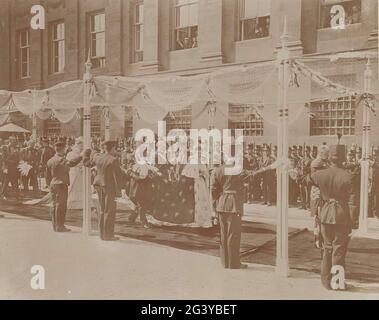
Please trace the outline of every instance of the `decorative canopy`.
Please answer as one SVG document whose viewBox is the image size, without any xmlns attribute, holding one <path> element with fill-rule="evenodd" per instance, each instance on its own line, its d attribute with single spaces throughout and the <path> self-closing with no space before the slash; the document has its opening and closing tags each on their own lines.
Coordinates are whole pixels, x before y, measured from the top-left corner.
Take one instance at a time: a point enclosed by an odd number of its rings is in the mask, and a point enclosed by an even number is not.
<svg viewBox="0 0 379 320">
<path fill-rule="evenodd" d="M 181 110 L 197 102 L 204 102 L 204 106 L 215 105 L 218 112 L 217 103 L 223 102 L 250 106 L 255 109 L 260 116 L 272 124 L 276 124 L 277 120 L 276 114 L 271 106 L 277 106 L 278 66 L 277 61 L 271 61 L 248 66 L 236 66 L 224 68 L 210 73 L 191 76 L 167 76 L 147 78 L 112 76 L 92 76 L 86 73 L 86 81 L 90 84 L 89 97 L 90 106 L 101 106 L 113 108 L 123 106 L 132 106 L 139 117 L 151 123 L 164 118 L 168 114 L 174 111 Z M 80 117 L 78 110 L 84 106 L 85 80 L 76 80 L 62 83 L 50 88 L 41 90 L 27 90 L 20 92 L 0 91 L 0 106 L 11 112 L 17 110 L 30 116 L 35 115 L 42 119 L 54 117 L 63 122 L 69 122 L 75 117 Z M 361 95 L 365 94 L 361 88 L 350 88 L 334 82 L 315 71 L 300 59 L 291 59 L 286 62 L 289 66 L 288 95 L 288 106 L 293 122 L 304 111 L 309 102 L 314 100 L 335 99 L 346 96 Z M 332 60 L 351 58 L 360 59 L 362 55 L 350 53 L 333 57 Z M 312 92 L 310 84 L 318 89 Z M 119 116 L 124 113 L 112 112 Z M 363 57 L 375 57 L 367 54 Z"/>
<path fill-rule="evenodd" d="M 0 127 L 0 132 L 13 133 L 30 133 L 30 131 L 19 126 L 13 123 L 8 123 Z"/>
</svg>

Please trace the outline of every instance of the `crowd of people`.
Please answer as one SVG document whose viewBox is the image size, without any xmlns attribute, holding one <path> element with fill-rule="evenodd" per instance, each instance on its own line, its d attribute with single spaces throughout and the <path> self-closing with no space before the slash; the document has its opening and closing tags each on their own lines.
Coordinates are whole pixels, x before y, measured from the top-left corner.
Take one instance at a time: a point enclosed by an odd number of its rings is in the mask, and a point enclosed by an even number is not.
<svg viewBox="0 0 379 320">
<path fill-rule="evenodd" d="M 20 191 L 36 191 L 49 189 L 51 181 L 47 168 L 47 161 L 55 155 L 54 146 L 56 142 L 65 142 L 65 154 L 69 160 L 79 155 L 83 150 L 83 142 L 81 138 L 67 137 L 58 136 L 21 139 L 12 136 L 7 139 L 0 139 L 0 195 L 1 199 L 6 199 L 12 195 L 18 200 L 20 196 Z M 184 166 L 167 164 L 156 167 L 163 175 L 155 179 L 149 178 L 151 171 L 147 176 L 144 188 L 144 194 L 149 194 L 145 211 L 149 212 L 158 205 L 162 208 L 155 215 L 163 222 L 188 224 L 194 221 L 192 208 L 195 204 L 188 199 L 189 208 L 187 215 L 164 209 L 171 207 L 170 203 L 175 203 L 175 197 L 171 196 L 171 191 L 181 188 L 184 195 L 188 194 L 185 189 L 209 190 L 210 169 L 203 165 L 199 165 L 197 169 L 187 167 L 184 171 Z M 274 165 L 277 155 L 277 147 L 266 144 L 261 145 L 249 144 L 244 147 L 244 169 L 255 172 L 244 180 L 244 203 L 259 203 L 270 206 L 276 204 L 276 170 Z M 319 167 L 327 155 L 323 155 L 321 146 L 313 146 L 305 145 L 294 145 L 289 148 L 289 206 L 311 211 L 312 187 L 310 180 L 310 174 Z M 369 194 L 369 216 L 379 218 L 379 147 L 373 147 L 370 157 Z M 115 145 L 117 157 L 123 169 L 130 171 L 135 164 L 134 153 L 137 144 L 130 138 L 116 140 Z M 352 145 L 348 150 L 344 167 L 353 175 L 357 189 L 360 190 L 360 162 L 362 158 L 362 149 L 356 145 Z M 81 209 L 81 179 L 77 179 L 81 174 L 76 167 L 70 170 L 71 185 L 75 185 L 75 189 L 70 196 L 69 209 Z M 94 136 L 91 141 L 92 151 L 99 153 L 104 153 L 103 140 Z M 129 196 L 132 179 L 126 179 L 122 187 Z M 194 178 L 195 176 L 205 183 L 188 185 L 186 178 Z M 208 199 L 194 199 L 201 203 L 205 210 L 210 209 L 205 205 Z"/>
<path fill-rule="evenodd" d="M 91 183 L 97 204 L 92 196 L 91 207 L 96 207 L 100 238 L 105 241 L 119 240 L 114 233 L 118 198 L 127 198 L 130 205 L 129 223 L 134 223 L 138 217 L 143 228 L 150 228 L 151 223 L 207 228 L 219 224 L 220 232 L 220 256 L 223 267 L 234 269 L 247 268 L 240 261 L 241 222 L 244 202 L 274 205 L 276 201 L 276 188 L 277 146 L 265 145 L 245 144 L 242 173 L 229 176 L 223 168 L 235 166 L 235 158 L 227 158 L 224 164 L 216 166 L 185 164 L 140 164 L 135 161 L 135 151 L 141 142 L 126 139 L 115 141 L 103 141 L 97 138 L 92 139 L 90 149 L 85 149 L 81 137 L 75 139 L 65 137 L 18 140 L 14 137 L 0 141 L 1 187 L 1 199 L 5 200 L 13 194 L 16 199 L 20 198 L 20 186 L 27 192 L 31 186 L 34 192 L 42 188 L 41 180 L 49 191 L 39 202 L 50 202 L 53 228 L 55 232 L 71 231 L 64 225 L 67 209 L 82 209 L 82 183 L 83 167 L 91 168 L 92 175 Z M 309 211 L 315 220 L 315 245 L 322 253 L 321 281 L 330 290 L 330 271 L 332 264 L 343 264 L 352 229 L 358 228 L 362 149 L 354 144 L 349 149 L 341 144 L 329 146 L 325 143 L 319 146 L 295 145 L 289 148 L 288 168 L 289 172 L 289 204 Z M 369 209 L 371 216 L 379 217 L 379 148 L 375 147 L 369 157 Z"/>
<path fill-rule="evenodd" d="M 326 143 L 320 146 L 298 145 L 294 145 L 288 149 L 289 161 L 289 205 L 293 207 L 298 206 L 299 208 L 312 211 L 311 205 L 312 195 L 312 184 L 310 179 L 311 173 L 320 168 L 328 166 L 328 149 Z M 250 144 L 245 152 L 244 165 L 245 169 L 252 170 L 257 173 L 249 177 L 249 181 L 245 183 L 247 203 L 259 202 L 269 206 L 275 204 L 276 200 L 276 171 L 274 165 L 277 155 L 277 150 L 276 146 L 271 147 L 268 145 L 256 145 Z M 379 147 L 373 147 L 369 159 L 370 164 L 369 183 L 369 215 L 373 217 L 379 218 Z M 343 166 L 354 178 L 354 182 L 359 194 L 360 186 L 360 181 L 362 153 L 362 148 L 354 144 L 346 151 L 345 159 Z"/>
</svg>

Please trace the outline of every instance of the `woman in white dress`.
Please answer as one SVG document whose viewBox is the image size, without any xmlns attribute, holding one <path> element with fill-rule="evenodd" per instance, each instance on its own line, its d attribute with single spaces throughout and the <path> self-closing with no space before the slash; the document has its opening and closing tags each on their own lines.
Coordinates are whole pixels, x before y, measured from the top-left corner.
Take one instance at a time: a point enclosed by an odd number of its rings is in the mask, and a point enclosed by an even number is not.
<svg viewBox="0 0 379 320">
<path fill-rule="evenodd" d="M 67 208 L 75 210 L 78 209 L 83 209 L 83 193 L 82 189 L 83 177 L 83 165 L 84 164 L 80 163 L 76 166 L 71 168 L 69 173 L 70 177 L 70 184 L 68 192 L 68 197 Z M 72 151 L 69 152 L 66 157 L 69 160 L 76 158 L 82 153 L 83 149 L 83 139 L 84 138 L 80 137 L 75 139 L 75 144 L 72 148 Z"/>
<path fill-rule="evenodd" d="M 206 166 L 201 164 L 195 165 L 187 164 L 182 171 L 182 175 L 189 177 L 194 178 L 195 209 L 195 214 L 193 226 L 198 227 L 207 228 L 212 227 L 212 220 L 213 212 L 208 185 L 209 183 L 209 175 L 208 170 Z"/>
</svg>

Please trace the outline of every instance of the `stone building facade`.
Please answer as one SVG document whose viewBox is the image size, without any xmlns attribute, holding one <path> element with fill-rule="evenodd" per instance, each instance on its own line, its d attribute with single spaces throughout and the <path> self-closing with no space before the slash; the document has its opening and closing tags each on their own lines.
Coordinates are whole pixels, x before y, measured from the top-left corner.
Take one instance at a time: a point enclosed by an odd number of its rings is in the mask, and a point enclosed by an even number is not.
<svg viewBox="0 0 379 320">
<path fill-rule="evenodd" d="M 336 63 L 315 59 L 339 52 L 352 51 L 377 51 L 377 0 L 40 0 L 2 0 L 0 10 L 0 37 L 3 44 L 0 49 L 0 88 L 17 91 L 29 88 L 47 88 L 61 82 L 82 78 L 86 59 L 90 51 L 93 65 L 92 74 L 133 76 L 190 75 L 206 73 L 233 65 L 249 65 L 275 60 L 280 44 L 284 15 L 287 19 L 289 39 L 288 46 L 293 56 L 314 58 L 311 67 L 335 81 L 362 89 L 365 60 Z M 345 143 L 360 143 L 362 128 L 362 108 L 356 108 L 350 96 L 342 101 L 330 102 L 327 107 L 320 103 L 311 105 L 291 124 L 289 131 L 291 144 L 334 142 L 336 131 L 342 131 Z M 225 116 L 231 112 L 250 112 L 246 106 L 235 106 L 219 103 L 217 107 L 222 112 L 216 113 L 215 126 L 220 128 L 243 127 L 254 142 L 276 143 L 276 128 L 254 114 L 247 114 L 247 120 L 239 124 L 233 123 Z M 194 117 L 203 106 L 199 103 L 167 120 L 169 127 L 208 128 L 208 116 Z M 111 119 L 112 138 L 131 134 L 141 127 L 152 126 L 141 119 L 135 119 L 126 108 L 125 118 L 113 115 Z M 53 120 L 38 121 L 38 134 L 49 134 L 80 135 L 82 126 L 79 118 L 67 124 L 59 124 Z M 37 2 L 46 9 L 46 27 L 43 31 L 30 29 L 31 7 Z M 344 7 L 346 24 L 344 29 L 331 28 L 330 11 L 335 4 Z M 93 133 L 104 135 L 104 122 L 100 106 L 94 113 Z M 379 144 L 379 117 L 372 117 L 372 142 Z M 373 60 L 373 86 L 377 87 L 377 60 Z M 309 117 L 309 107 L 316 117 Z M 339 118 L 338 112 L 343 112 L 347 116 Z M 30 120 L 26 119 L 25 126 L 30 127 Z"/>
</svg>

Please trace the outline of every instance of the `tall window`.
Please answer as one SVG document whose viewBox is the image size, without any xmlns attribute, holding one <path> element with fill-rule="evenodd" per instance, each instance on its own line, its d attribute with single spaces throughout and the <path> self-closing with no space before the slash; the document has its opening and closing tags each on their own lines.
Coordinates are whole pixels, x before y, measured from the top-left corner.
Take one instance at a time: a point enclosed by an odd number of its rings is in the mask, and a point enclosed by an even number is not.
<svg viewBox="0 0 379 320">
<path fill-rule="evenodd" d="M 320 19 L 319 28 L 331 28 L 331 21 L 334 15 L 332 12 L 332 8 L 337 5 L 342 6 L 345 13 L 345 25 L 353 24 L 361 22 L 361 0 L 320 0 L 320 16 L 319 14 Z"/>
<path fill-rule="evenodd" d="M 187 49 L 197 47 L 198 19 L 198 0 L 176 0 L 175 11 L 175 30 L 174 34 L 175 40 L 174 49 L 176 50 Z"/>
<path fill-rule="evenodd" d="M 239 40 L 246 40 L 250 39 L 261 38 L 269 36 L 270 22 L 270 0 L 239 0 L 240 24 Z"/>
<path fill-rule="evenodd" d="M 22 78 L 26 78 L 30 76 L 30 33 L 28 29 L 24 30 L 22 30 L 18 32 L 18 51 L 19 61 L 18 65 L 19 71 L 19 77 Z"/>
<path fill-rule="evenodd" d="M 49 119 L 48 119 L 44 122 L 45 126 L 45 135 L 48 136 L 59 136 L 61 133 L 61 125 L 60 121 L 55 118 L 51 118 Z"/>
<path fill-rule="evenodd" d="M 166 121 L 166 132 L 168 133 L 170 130 L 175 129 L 181 129 L 185 130 L 188 135 L 189 133 L 189 129 L 191 129 L 192 117 L 192 108 L 190 107 L 186 107 L 185 109 L 173 112 L 171 112 L 166 116 L 164 120 Z"/>
<path fill-rule="evenodd" d="M 101 132 L 102 112 L 102 107 L 98 106 L 96 106 L 91 108 L 91 136 L 94 137 L 101 137 Z"/>
<path fill-rule="evenodd" d="M 133 137 L 133 107 L 129 106 L 126 106 L 125 109 L 125 119 L 124 132 L 124 136 L 130 138 L 128 137 Z"/>
<path fill-rule="evenodd" d="M 143 49 L 144 27 L 144 5 L 142 0 L 140 0 L 135 3 L 134 12 L 134 50 L 133 61 L 136 62 L 143 61 Z"/>
<path fill-rule="evenodd" d="M 335 135 L 338 133 L 345 135 L 355 135 L 355 121 L 356 117 L 355 108 L 355 97 L 347 97 L 339 98 L 335 100 L 328 100 L 313 102 L 310 103 L 311 118 L 310 123 L 311 135 Z"/>
<path fill-rule="evenodd" d="M 50 73 L 56 73 L 63 72 L 65 64 L 65 34 L 64 30 L 65 28 L 63 22 L 59 22 L 57 23 L 53 23 L 51 27 L 51 54 Z"/>
<path fill-rule="evenodd" d="M 105 13 L 97 13 L 90 15 L 90 38 L 91 60 L 93 68 L 105 67 Z"/>
<path fill-rule="evenodd" d="M 239 105 L 229 104 L 229 129 L 231 129 L 234 136 L 234 129 L 243 129 L 243 133 L 245 137 L 259 136 L 263 136 L 263 132 L 264 126 L 263 119 L 256 111 L 253 106 L 245 105 Z"/>
</svg>

